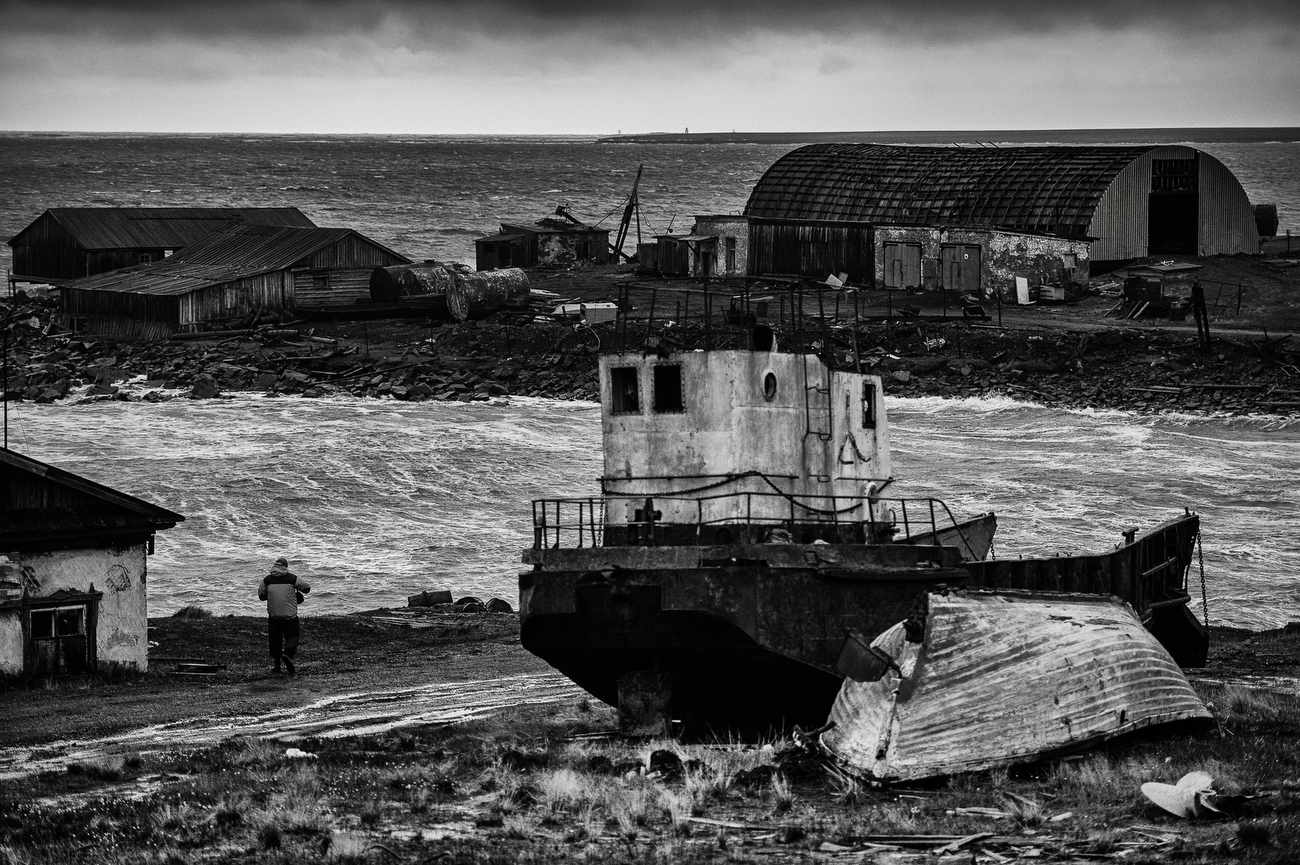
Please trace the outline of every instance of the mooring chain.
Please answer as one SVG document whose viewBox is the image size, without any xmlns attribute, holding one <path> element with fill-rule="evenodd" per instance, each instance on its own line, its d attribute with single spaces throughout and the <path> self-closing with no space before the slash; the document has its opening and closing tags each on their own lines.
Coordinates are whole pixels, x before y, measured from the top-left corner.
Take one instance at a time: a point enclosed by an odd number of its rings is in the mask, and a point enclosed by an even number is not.
<svg viewBox="0 0 1300 865">
<path fill-rule="evenodd" d="M 1200 580 L 1202 595 L 1203 621 L 1207 630 L 1209 626 L 1208 619 L 1208 604 L 1202 547 L 1201 544 L 1201 534 L 1199 528 L 1196 538 L 1197 552 L 1200 571 Z"/>
</svg>

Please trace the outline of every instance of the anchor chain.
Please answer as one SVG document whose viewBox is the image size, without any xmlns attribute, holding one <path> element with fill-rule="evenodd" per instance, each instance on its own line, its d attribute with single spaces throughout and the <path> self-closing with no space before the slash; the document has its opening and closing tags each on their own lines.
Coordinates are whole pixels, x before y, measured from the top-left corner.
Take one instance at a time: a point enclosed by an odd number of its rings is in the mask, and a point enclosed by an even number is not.
<svg viewBox="0 0 1300 865">
<path fill-rule="evenodd" d="M 1205 627 L 1208 629 L 1209 625 L 1208 618 L 1208 604 L 1202 547 L 1200 530 L 1198 529 L 1196 540 L 1197 552 L 1200 571 L 1200 581 L 1202 596 L 1203 619 Z"/>
</svg>

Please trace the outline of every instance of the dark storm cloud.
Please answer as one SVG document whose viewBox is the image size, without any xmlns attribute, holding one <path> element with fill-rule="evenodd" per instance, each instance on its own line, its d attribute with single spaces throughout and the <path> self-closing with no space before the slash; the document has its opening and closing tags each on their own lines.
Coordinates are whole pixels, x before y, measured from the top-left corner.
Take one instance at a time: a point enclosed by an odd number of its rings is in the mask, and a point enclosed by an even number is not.
<svg viewBox="0 0 1300 865">
<path fill-rule="evenodd" d="M 1281 34 L 1293 34 L 1297 26 L 1291 3 L 1280 0 L 1156 0 L 1150 3 L 1131 0 L 1035 0 L 907 2 L 903 0 L 796 2 L 788 0 L 731 0 L 608 2 L 589 0 L 236 0 L 224 3 L 195 0 L 139 0 L 132 2 L 93 0 L 0 0 L 0 16 L 8 28 L 37 33 L 95 32 L 105 36 L 149 37 L 168 34 L 194 37 L 279 38 L 378 31 L 384 25 L 415 37 L 437 38 L 460 33 L 540 36 L 590 33 L 594 36 L 668 45 L 766 31 L 790 35 L 878 31 L 920 40 L 957 40 L 1006 34 L 1064 32 L 1086 26 L 1111 31 L 1139 29 L 1182 35 L 1252 27 L 1273 27 Z"/>
</svg>

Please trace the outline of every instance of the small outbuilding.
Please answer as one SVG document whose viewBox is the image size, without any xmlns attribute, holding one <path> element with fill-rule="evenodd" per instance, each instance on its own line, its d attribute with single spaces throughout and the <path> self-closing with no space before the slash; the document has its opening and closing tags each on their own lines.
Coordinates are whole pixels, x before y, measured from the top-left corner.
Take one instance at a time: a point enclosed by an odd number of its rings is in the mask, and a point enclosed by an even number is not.
<svg viewBox="0 0 1300 865">
<path fill-rule="evenodd" d="M 475 240 L 477 270 L 483 271 L 503 268 L 562 267 L 581 262 L 600 264 L 608 263 L 610 257 L 609 230 L 589 226 L 571 217 L 564 219 L 546 217 L 531 225 L 501 223 L 499 233 Z"/>
<path fill-rule="evenodd" d="M 153 550 L 155 533 L 180 523 L 184 516 L 7 449 L 0 447 L 0 675 L 41 676 L 115 669 L 147 670 L 148 660 L 147 615 L 147 557 Z"/>
<path fill-rule="evenodd" d="M 370 275 L 375 268 L 411 263 L 409 259 L 350 229 L 246 226 L 232 226 L 218 230 L 164 261 L 62 283 L 63 311 L 72 326 L 129 337 L 162 338 L 176 332 L 201 330 L 254 316 L 259 312 L 370 301 Z"/>
<path fill-rule="evenodd" d="M 13 254 L 12 281 L 56 284 L 73 279 L 162 260 L 218 229 L 235 225 L 248 225 L 314 228 L 315 224 L 295 207 L 265 208 L 195 207 L 167 208 L 107 207 L 57 207 L 49 209 L 7 242 Z"/>
</svg>

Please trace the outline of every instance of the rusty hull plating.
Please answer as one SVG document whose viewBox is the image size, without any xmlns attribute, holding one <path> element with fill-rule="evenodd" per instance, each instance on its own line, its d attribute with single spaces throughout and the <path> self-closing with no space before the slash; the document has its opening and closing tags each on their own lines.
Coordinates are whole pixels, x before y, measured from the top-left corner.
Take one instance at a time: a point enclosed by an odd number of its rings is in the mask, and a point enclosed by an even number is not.
<svg viewBox="0 0 1300 865">
<path fill-rule="evenodd" d="M 752 730 L 823 724 L 842 681 L 835 664 L 850 629 L 873 636 L 905 617 L 920 597 L 940 586 L 986 585 L 1120 594 L 1148 616 L 1153 602 L 1186 603 L 1185 578 L 1197 526 L 1194 514 L 1171 522 L 1119 551 L 1096 557 L 986 562 L 997 520 L 992 513 L 959 522 L 941 500 L 892 498 L 888 424 L 879 377 L 829 369 L 814 355 L 728 350 L 615 354 L 600 358 L 604 468 L 600 497 L 534 501 L 534 547 L 524 552 L 520 581 L 521 643 L 598 698 L 613 705 L 636 705 L 697 731 Z"/>
</svg>

